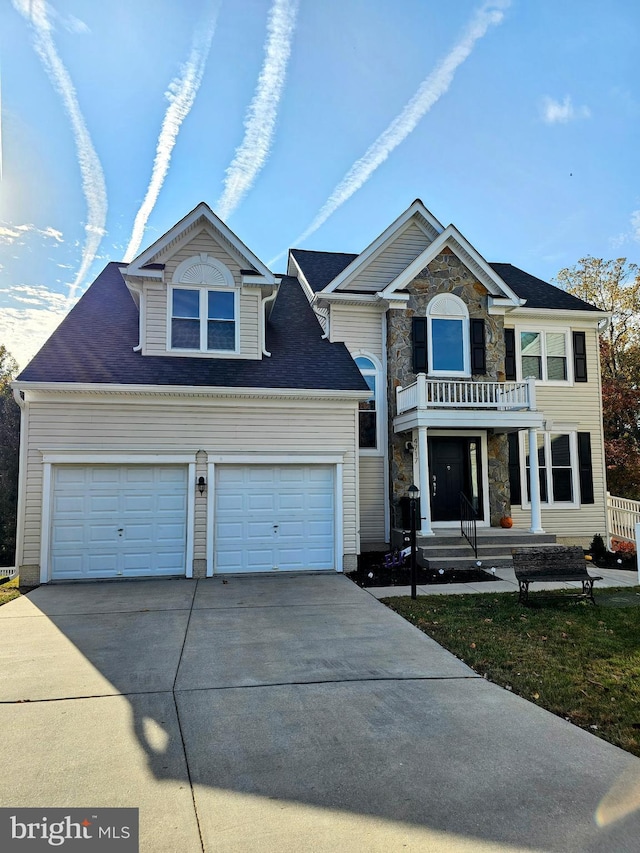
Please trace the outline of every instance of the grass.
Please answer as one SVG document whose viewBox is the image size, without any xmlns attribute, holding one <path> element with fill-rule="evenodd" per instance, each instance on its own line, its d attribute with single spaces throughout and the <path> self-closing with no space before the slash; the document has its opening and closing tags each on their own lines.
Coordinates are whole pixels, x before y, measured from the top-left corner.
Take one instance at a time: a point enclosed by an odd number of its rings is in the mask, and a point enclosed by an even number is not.
<svg viewBox="0 0 640 853">
<path fill-rule="evenodd" d="M 614 744 L 640 757 L 640 588 L 633 587 L 596 592 L 597 607 L 562 593 L 530 593 L 531 607 L 519 605 L 516 594 L 482 594 L 458 596 L 421 596 L 414 602 L 408 597 L 384 599 L 384 603 L 436 640 L 482 676 Z"/>
<path fill-rule="evenodd" d="M 19 580 L 17 577 L 4 583 L 0 583 L 0 606 L 15 598 L 20 597 L 19 584 Z"/>
</svg>

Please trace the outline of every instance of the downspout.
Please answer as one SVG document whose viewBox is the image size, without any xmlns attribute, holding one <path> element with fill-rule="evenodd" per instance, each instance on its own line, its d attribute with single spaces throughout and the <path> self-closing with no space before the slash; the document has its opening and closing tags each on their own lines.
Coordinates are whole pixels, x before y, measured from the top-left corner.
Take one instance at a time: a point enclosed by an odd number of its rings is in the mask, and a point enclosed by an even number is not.
<svg viewBox="0 0 640 853">
<path fill-rule="evenodd" d="M 27 428 L 28 408 L 22 392 L 18 388 L 13 387 L 13 396 L 21 410 L 18 483 L 18 496 L 16 518 L 16 542 L 14 568 L 16 573 L 23 564 L 24 538 L 24 526 L 26 495 L 27 441 Z"/>
<path fill-rule="evenodd" d="M 322 340 L 328 339 L 330 334 L 330 307 L 328 306 L 323 309 L 316 305 L 313 310 L 315 311 L 325 318 L 325 330 L 321 337 Z"/>
<path fill-rule="evenodd" d="M 133 349 L 134 352 L 140 352 L 142 349 L 143 327 L 143 322 L 144 318 L 143 315 L 144 295 L 142 286 L 135 284 L 131 281 L 127 281 L 127 286 L 139 294 L 140 300 L 138 305 L 139 315 L 139 342 Z"/>
<path fill-rule="evenodd" d="M 263 300 L 262 304 L 263 308 L 262 342 L 262 354 L 267 357 L 271 357 L 271 352 L 266 350 L 266 342 L 267 306 L 275 300 L 278 294 L 279 288 L 277 285 L 272 294 Z"/>
</svg>

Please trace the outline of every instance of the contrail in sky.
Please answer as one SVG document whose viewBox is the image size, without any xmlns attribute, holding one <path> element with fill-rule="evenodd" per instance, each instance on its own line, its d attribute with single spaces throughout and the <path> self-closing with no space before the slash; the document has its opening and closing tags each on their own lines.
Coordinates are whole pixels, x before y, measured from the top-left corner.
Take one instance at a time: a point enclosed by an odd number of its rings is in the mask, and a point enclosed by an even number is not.
<svg viewBox="0 0 640 853">
<path fill-rule="evenodd" d="M 348 172 L 332 193 L 308 228 L 292 244 L 300 245 L 312 234 L 369 179 L 372 174 L 389 156 L 393 151 L 415 128 L 421 119 L 450 87 L 456 70 L 470 55 L 477 41 L 485 35 L 490 26 L 500 24 L 504 17 L 504 11 L 510 4 L 510 0 L 498 0 L 485 4 L 476 12 L 461 39 L 425 79 L 405 107 Z M 268 262 L 272 264 L 286 253 L 282 252 Z"/>
<path fill-rule="evenodd" d="M 30 23 L 33 29 L 34 47 L 54 88 L 61 97 L 70 121 L 77 151 L 83 190 L 87 205 L 86 237 L 81 264 L 68 296 L 68 302 L 74 298 L 94 259 L 105 231 L 107 208 L 107 195 L 103 171 L 79 106 L 75 89 L 67 70 L 57 53 L 51 34 L 52 27 L 47 15 L 47 6 L 44 0 L 13 0 L 13 5 Z"/>
<path fill-rule="evenodd" d="M 182 123 L 189 113 L 192 107 L 202 80 L 212 40 L 215 32 L 220 4 L 220 0 L 208 3 L 209 9 L 204 21 L 196 28 L 192 41 L 189 57 L 183 66 L 180 75 L 172 80 L 166 93 L 169 105 L 166 111 L 158 139 L 152 173 L 145 197 L 135 219 L 128 247 L 123 260 L 129 262 L 136 256 L 143 238 L 146 224 L 160 193 L 169 168 L 172 153 Z"/>
<path fill-rule="evenodd" d="M 269 15 L 267 28 L 268 34 L 264 49 L 264 60 L 253 99 L 248 108 L 244 124 L 245 130 L 244 138 L 227 170 L 223 193 L 216 205 L 216 212 L 224 221 L 232 214 L 251 187 L 268 158 L 275 129 L 278 107 L 286 77 L 287 66 L 291 51 L 291 43 L 296 23 L 299 0 L 274 0 Z"/>
</svg>

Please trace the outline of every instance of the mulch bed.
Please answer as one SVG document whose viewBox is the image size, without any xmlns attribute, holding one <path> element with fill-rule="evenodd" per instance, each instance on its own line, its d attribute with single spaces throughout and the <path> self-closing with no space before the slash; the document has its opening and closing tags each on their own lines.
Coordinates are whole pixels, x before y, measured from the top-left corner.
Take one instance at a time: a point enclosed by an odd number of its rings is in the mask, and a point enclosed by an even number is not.
<svg viewBox="0 0 640 853">
<path fill-rule="evenodd" d="M 363 588 L 382 587 L 407 586 L 411 585 L 411 573 L 409 563 L 404 567 L 385 568 L 383 559 L 385 552 L 365 552 L 358 557 L 358 569 L 354 572 L 348 573 L 348 577 Z M 498 576 L 479 569 L 427 569 L 418 565 L 416 575 L 417 585 L 464 583 L 474 583 L 499 580 Z"/>
</svg>

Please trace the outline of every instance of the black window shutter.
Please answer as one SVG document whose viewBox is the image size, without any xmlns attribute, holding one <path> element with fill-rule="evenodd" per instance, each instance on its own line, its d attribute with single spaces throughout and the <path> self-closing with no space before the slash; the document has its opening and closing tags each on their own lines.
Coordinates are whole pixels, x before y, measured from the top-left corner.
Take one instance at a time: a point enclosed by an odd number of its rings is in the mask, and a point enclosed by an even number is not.
<svg viewBox="0 0 640 853">
<path fill-rule="evenodd" d="M 428 367 L 427 360 L 427 317 L 413 317 L 412 322 L 413 363 L 413 369 L 414 373 L 426 372 Z"/>
<path fill-rule="evenodd" d="M 587 382 L 586 340 L 585 332 L 573 332 L 574 377 L 575 382 Z"/>
<path fill-rule="evenodd" d="M 470 319 L 470 326 L 471 354 L 471 372 L 474 374 L 486 374 L 485 322 L 483 319 Z"/>
<path fill-rule="evenodd" d="M 591 446 L 590 437 L 590 433 L 586 432 L 580 432 L 577 434 L 578 442 L 578 458 L 579 470 L 580 498 L 581 504 L 594 504 L 594 498 Z"/>
<path fill-rule="evenodd" d="M 508 433 L 509 469 L 509 476 L 511 505 L 521 504 L 520 456 L 519 451 L 518 432 Z"/>
<path fill-rule="evenodd" d="M 505 342 L 505 376 L 506 380 L 516 380 L 516 364 L 515 341 L 515 330 L 507 328 L 504 330 Z"/>
</svg>

